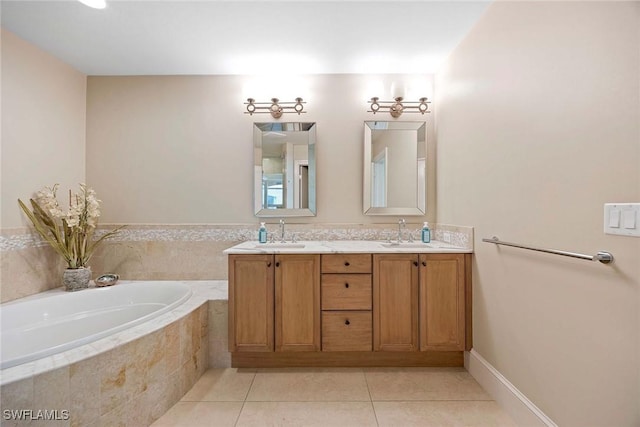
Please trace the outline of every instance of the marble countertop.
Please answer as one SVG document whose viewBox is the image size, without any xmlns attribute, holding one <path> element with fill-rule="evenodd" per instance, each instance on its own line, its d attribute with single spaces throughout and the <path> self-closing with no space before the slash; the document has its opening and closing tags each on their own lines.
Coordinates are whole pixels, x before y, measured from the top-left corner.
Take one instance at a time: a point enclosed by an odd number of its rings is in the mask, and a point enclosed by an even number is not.
<svg viewBox="0 0 640 427">
<path fill-rule="evenodd" d="M 333 241 L 307 241 L 279 243 L 269 243 L 261 244 L 256 241 L 247 241 L 224 250 L 224 254 L 277 254 L 286 253 L 290 254 L 301 253 L 326 254 L 337 253 L 473 253 L 472 249 L 457 247 L 450 244 L 438 241 L 431 241 L 430 243 L 414 242 L 391 243 L 383 241 L 339 240 Z"/>
</svg>

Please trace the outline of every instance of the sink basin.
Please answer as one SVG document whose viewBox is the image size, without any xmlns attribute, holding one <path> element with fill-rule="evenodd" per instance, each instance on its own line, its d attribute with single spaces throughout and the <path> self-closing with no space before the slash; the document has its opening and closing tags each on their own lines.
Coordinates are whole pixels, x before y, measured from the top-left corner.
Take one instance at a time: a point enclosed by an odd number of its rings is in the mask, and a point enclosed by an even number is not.
<svg viewBox="0 0 640 427">
<path fill-rule="evenodd" d="M 389 243 L 381 243 L 381 247 L 382 246 L 386 248 L 433 248 L 435 247 L 431 245 L 426 243 L 416 242 L 393 242 Z"/>
<path fill-rule="evenodd" d="M 256 244 L 254 247 L 258 249 L 297 249 L 304 248 L 306 244 L 298 243 L 266 243 L 262 244 Z"/>
</svg>

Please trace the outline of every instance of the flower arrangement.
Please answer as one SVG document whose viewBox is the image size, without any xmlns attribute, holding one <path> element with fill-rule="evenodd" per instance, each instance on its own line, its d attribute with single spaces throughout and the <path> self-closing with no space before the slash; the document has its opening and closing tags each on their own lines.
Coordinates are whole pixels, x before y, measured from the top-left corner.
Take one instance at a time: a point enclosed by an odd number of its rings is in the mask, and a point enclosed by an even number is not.
<svg viewBox="0 0 640 427">
<path fill-rule="evenodd" d="M 30 199 L 32 211 L 18 198 L 18 203 L 41 237 L 50 244 L 55 251 L 61 255 L 70 269 L 77 269 L 86 267 L 96 247 L 105 239 L 116 234 L 124 225 L 106 233 L 97 240 L 92 240 L 100 213 L 99 206 L 101 201 L 97 199 L 95 191 L 84 184 L 80 184 L 80 192 L 74 195 L 69 189 L 69 209 L 65 214 L 58 204 L 57 195 L 58 183 L 51 187 L 47 187 L 36 193 L 35 199 Z"/>
</svg>

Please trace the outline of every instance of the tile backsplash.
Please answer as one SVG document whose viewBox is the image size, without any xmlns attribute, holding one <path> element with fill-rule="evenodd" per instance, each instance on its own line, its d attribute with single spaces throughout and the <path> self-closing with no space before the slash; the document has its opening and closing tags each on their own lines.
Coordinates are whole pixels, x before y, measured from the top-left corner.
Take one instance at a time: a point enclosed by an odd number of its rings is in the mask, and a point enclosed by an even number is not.
<svg viewBox="0 0 640 427">
<path fill-rule="evenodd" d="M 122 230 L 116 237 L 108 239 L 99 247 L 90 263 L 94 278 L 108 272 L 116 273 L 126 280 L 210 280 L 227 279 L 227 260 L 222 250 L 246 240 L 257 240 L 258 223 L 234 225 L 131 225 Z M 60 279 L 64 265 L 52 249 L 36 235 L 25 229 L 4 229 L 0 234 L 1 278 L 1 302 L 8 301 L 61 286 Z M 286 237 L 289 241 L 294 234 L 299 241 L 320 240 L 385 240 L 397 237 L 397 223 L 373 224 L 288 224 L 286 226 Z M 432 235 L 434 239 L 465 248 L 473 248 L 473 228 L 439 224 L 434 224 Z M 422 223 L 407 223 L 403 236 L 410 232 L 415 240 L 419 239 Z M 279 236 L 279 227 L 277 223 L 267 223 L 268 232 Z M 101 225 L 102 232 L 112 229 L 112 225 Z"/>
</svg>

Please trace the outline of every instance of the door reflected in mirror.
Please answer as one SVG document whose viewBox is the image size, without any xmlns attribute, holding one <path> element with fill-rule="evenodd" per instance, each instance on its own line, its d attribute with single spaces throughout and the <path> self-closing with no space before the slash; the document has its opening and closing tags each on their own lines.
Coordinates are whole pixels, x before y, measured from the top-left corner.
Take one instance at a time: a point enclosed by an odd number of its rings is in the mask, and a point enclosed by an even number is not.
<svg viewBox="0 0 640 427">
<path fill-rule="evenodd" d="M 287 122 L 274 122 L 272 123 L 254 123 L 254 175 L 255 185 L 254 198 L 255 214 L 260 217 L 289 216 L 312 216 L 316 215 L 315 186 L 316 167 L 315 162 L 315 123 Z"/>
<path fill-rule="evenodd" d="M 365 126 L 364 151 L 364 167 L 363 210 L 366 215 L 423 215 L 426 211 L 426 126 L 425 122 L 408 122 L 366 121 Z"/>
</svg>

